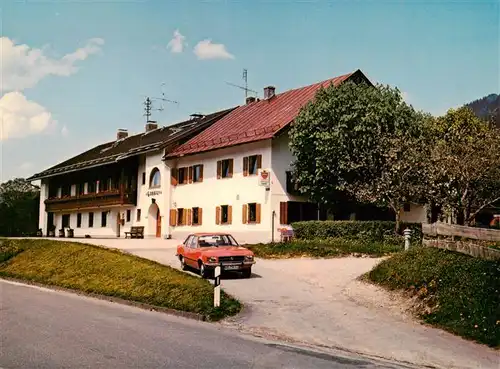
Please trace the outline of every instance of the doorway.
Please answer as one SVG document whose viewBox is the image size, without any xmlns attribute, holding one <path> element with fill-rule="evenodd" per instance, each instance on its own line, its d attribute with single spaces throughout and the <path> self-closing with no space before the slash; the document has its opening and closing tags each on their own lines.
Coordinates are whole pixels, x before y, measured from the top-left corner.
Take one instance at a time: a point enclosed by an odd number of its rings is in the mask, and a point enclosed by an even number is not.
<svg viewBox="0 0 500 369">
<path fill-rule="evenodd" d="M 160 210 L 158 206 L 154 201 L 150 206 L 148 212 L 148 225 L 149 227 L 148 234 L 152 235 L 153 234 L 157 237 L 161 237 L 161 215 Z"/>
</svg>

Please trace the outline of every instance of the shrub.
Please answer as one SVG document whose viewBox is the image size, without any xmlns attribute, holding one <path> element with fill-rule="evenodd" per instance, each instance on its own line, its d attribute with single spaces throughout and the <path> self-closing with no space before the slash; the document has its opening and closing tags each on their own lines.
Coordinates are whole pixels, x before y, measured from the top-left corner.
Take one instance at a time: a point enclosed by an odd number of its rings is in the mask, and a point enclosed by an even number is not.
<svg viewBox="0 0 500 369">
<path fill-rule="evenodd" d="M 335 238 L 358 239 L 362 239 L 368 241 L 382 241 L 394 236 L 395 222 L 391 221 L 303 221 L 292 224 L 296 238 L 304 240 Z M 401 223 L 400 227 L 401 231 L 408 227 L 412 230 L 412 243 L 417 243 L 421 241 L 422 237 L 422 227 L 420 223 Z"/>
<path fill-rule="evenodd" d="M 407 252 L 397 254 L 389 259 L 382 262 L 369 273 L 369 279 L 391 289 L 399 289 L 412 291 L 424 301 L 430 310 L 421 312 L 422 318 L 427 322 L 446 329 L 456 334 L 473 339 L 492 346 L 500 346 L 500 262 L 488 261 L 453 252 L 432 248 L 426 248 L 416 247 Z"/>
</svg>

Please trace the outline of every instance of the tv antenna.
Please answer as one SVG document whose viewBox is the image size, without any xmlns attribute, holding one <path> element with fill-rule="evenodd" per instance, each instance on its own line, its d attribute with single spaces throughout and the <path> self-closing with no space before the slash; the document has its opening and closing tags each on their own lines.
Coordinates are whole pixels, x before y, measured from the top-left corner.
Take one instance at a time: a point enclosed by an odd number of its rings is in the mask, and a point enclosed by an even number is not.
<svg viewBox="0 0 500 369">
<path fill-rule="evenodd" d="M 245 84 L 246 85 L 242 86 L 228 82 L 226 82 L 226 84 L 242 89 L 245 91 L 245 98 L 249 97 L 248 96 L 248 93 L 251 92 L 258 96 L 258 92 L 254 90 L 248 88 L 248 73 L 247 69 L 243 69 L 243 74 L 242 79 L 244 80 Z"/>
<path fill-rule="evenodd" d="M 165 110 L 163 104 L 163 102 L 178 104 L 179 104 L 179 102 L 169 99 L 165 98 L 165 94 L 163 90 L 163 85 L 166 83 L 162 83 L 161 86 L 161 91 L 162 97 L 155 97 L 145 96 L 144 107 L 145 105 L 144 110 L 147 121 L 149 121 L 152 114 L 152 111 L 161 111 Z M 159 108 L 154 108 L 153 104 L 153 100 L 157 100 L 161 101 L 160 106 Z"/>
</svg>

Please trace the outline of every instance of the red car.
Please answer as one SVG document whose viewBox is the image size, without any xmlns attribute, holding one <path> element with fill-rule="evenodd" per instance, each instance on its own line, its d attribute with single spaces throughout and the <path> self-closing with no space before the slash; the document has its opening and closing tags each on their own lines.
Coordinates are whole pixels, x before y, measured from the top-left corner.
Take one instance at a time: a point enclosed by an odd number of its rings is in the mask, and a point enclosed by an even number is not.
<svg viewBox="0 0 500 369">
<path fill-rule="evenodd" d="M 196 233 L 188 236 L 183 244 L 178 245 L 176 255 L 179 259 L 183 270 L 189 267 L 199 270 L 200 274 L 203 278 L 207 278 L 212 275 L 215 267 L 221 265 L 221 271 L 237 271 L 242 273 L 245 278 L 250 278 L 252 267 L 255 263 L 253 252 L 239 245 L 236 241 L 230 234 L 222 233 Z"/>
</svg>

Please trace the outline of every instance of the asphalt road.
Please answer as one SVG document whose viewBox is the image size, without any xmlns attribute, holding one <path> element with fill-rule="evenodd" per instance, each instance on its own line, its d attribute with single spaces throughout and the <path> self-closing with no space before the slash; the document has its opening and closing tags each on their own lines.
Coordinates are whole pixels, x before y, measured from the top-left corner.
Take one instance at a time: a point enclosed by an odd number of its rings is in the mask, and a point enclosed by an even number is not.
<svg viewBox="0 0 500 369">
<path fill-rule="evenodd" d="M 236 368 L 240 369 L 287 368 L 326 368 L 330 369 L 345 368 L 402 368 L 396 365 L 375 363 L 369 359 L 328 354 L 251 338 L 209 323 L 199 322 L 77 295 L 0 281 L 1 305 L 1 338 L 0 369 L 61 368 L 121 368 L 173 368 L 177 369 L 198 368 Z"/>
</svg>

